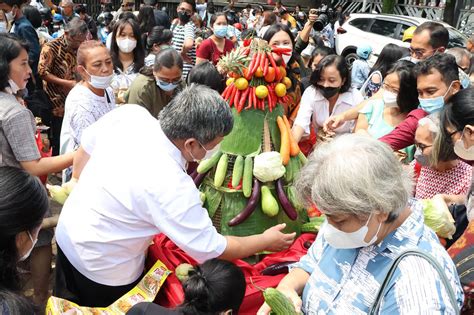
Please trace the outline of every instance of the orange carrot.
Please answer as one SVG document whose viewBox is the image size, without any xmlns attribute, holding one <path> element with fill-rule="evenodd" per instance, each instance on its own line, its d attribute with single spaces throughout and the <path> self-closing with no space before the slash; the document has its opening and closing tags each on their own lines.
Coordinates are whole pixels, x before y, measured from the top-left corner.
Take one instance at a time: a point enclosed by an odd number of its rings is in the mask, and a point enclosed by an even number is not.
<svg viewBox="0 0 474 315">
<path fill-rule="evenodd" d="M 282 162 L 285 166 L 289 163 L 290 157 L 290 136 L 287 128 L 283 119 L 279 116 L 277 118 L 277 123 L 280 130 L 281 138 L 280 155 L 281 153 Z"/>
<path fill-rule="evenodd" d="M 284 115 L 283 114 L 283 119 L 286 127 L 289 133 L 290 141 L 290 156 L 293 157 L 298 155 L 300 151 L 298 144 L 293 137 L 291 130 L 291 128 L 288 120 L 286 116 Z"/>
</svg>

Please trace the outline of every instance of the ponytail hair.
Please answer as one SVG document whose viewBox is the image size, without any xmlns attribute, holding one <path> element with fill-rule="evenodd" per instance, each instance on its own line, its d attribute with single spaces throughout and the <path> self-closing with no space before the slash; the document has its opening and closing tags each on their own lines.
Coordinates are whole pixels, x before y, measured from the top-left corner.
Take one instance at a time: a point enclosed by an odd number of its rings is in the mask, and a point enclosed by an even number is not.
<svg viewBox="0 0 474 315">
<path fill-rule="evenodd" d="M 240 268 L 231 262 L 217 259 L 211 259 L 202 264 L 197 266 L 190 271 L 188 280 L 183 284 L 185 299 L 179 310 L 186 315 L 214 315 L 231 309 L 233 314 L 237 314 L 244 297 L 246 284 L 243 273 Z"/>
</svg>

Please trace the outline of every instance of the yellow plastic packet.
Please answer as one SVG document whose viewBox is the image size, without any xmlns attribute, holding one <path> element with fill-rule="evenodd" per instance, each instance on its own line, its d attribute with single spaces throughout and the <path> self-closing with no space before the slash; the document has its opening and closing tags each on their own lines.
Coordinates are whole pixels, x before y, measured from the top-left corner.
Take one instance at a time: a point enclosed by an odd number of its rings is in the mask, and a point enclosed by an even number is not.
<svg viewBox="0 0 474 315">
<path fill-rule="evenodd" d="M 167 277 L 171 272 L 162 262 L 158 260 L 137 285 L 110 306 L 105 308 L 82 307 L 74 303 L 64 299 L 58 298 L 53 296 L 49 298 L 46 308 L 46 315 L 110 315 L 112 314 L 117 315 L 127 314 L 125 313 L 136 304 L 143 302 L 152 302 L 155 298 L 160 289 Z"/>
</svg>

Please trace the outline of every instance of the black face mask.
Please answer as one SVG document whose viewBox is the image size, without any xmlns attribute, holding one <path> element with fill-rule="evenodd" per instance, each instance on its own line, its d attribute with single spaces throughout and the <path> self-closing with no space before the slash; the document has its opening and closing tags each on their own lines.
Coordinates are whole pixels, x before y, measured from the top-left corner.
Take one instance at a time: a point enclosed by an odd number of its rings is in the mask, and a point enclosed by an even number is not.
<svg viewBox="0 0 474 315">
<path fill-rule="evenodd" d="M 189 22 L 189 21 L 191 17 L 190 15 L 183 11 L 179 11 L 181 12 L 178 12 L 178 16 L 179 20 L 183 23 L 185 23 Z"/>
<path fill-rule="evenodd" d="M 326 87 L 319 85 L 315 86 L 317 87 L 323 96 L 327 99 L 328 99 L 334 96 L 340 92 L 341 87 Z"/>
</svg>

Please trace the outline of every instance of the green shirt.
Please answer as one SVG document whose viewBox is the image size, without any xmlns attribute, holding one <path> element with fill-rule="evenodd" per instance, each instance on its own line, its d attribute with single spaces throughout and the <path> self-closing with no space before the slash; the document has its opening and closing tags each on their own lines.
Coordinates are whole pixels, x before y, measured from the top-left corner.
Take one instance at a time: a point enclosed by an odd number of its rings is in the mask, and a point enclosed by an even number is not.
<svg viewBox="0 0 474 315">
<path fill-rule="evenodd" d="M 150 113 L 153 117 L 157 118 L 159 113 L 170 101 L 174 95 L 174 92 L 171 96 L 157 86 L 155 78 L 152 76 L 147 76 L 140 73 L 132 83 L 129 89 L 127 103 L 132 104 L 137 104 L 142 106 L 146 108 Z"/>
</svg>

